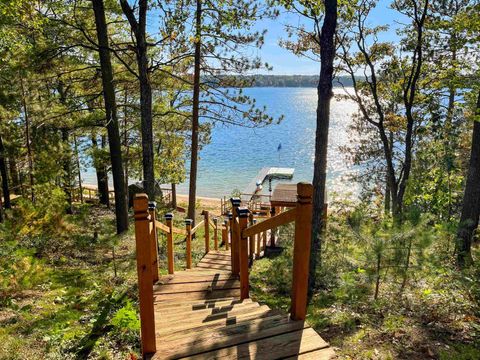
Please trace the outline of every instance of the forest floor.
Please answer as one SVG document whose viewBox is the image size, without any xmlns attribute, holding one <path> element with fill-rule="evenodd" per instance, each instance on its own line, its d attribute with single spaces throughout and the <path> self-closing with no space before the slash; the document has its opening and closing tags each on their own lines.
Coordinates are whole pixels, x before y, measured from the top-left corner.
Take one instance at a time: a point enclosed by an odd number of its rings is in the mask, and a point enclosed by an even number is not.
<svg viewBox="0 0 480 360">
<path fill-rule="evenodd" d="M 139 351 L 139 330 L 133 226 L 128 233 L 119 237 L 114 236 L 114 218 L 111 210 L 89 205 L 77 207 L 75 214 L 64 218 L 61 237 L 48 239 L 40 252 L 33 252 L 25 243 L 13 245 L 8 239 L 1 247 L 0 298 L 0 359 L 137 359 Z M 395 284 L 382 283 L 380 297 L 374 301 L 372 297 L 372 286 L 364 277 L 361 269 L 329 275 L 340 280 L 314 294 L 307 321 L 336 349 L 339 359 L 480 359 L 479 335 L 480 331 L 477 288 L 467 289 L 466 282 L 451 269 L 439 268 L 433 273 L 419 272 L 400 295 Z M 290 282 L 291 252 L 288 240 L 284 240 L 285 250 L 278 256 L 256 261 L 251 272 L 252 297 L 273 307 L 288 311 Z M 175 240 L 176 260 L 175 266 L 178 271 L 185 266 L 185 243 L 179 235 Z M 196 262 L 203 256 L 203 229 L 198 234 L 199 241 L 193 241 L 193 257 Z M 160 270 L 165 274 L 166 262 L 165 237 L 160 234 Z M 182 227 L 184 214 L 177 213 L 174 218 L 175 226 Z M 160 215 L 167 209 L 160 209 Z"/>
</svg>

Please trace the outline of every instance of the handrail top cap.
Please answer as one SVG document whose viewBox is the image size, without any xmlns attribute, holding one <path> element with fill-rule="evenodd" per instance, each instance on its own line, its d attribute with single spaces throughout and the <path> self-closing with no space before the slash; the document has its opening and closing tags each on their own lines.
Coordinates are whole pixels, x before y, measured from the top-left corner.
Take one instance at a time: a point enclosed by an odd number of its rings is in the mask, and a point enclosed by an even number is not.
<svg viewBox="0 0 480 360">
<path fill-rule="evenodd" d="M 232 202 L 232 206 L 240 206 L 241 202 L 241 199 L 238 197 L 233 197 L 231 198 L 230 199 L 231 204 Z"/>
<path fill-rule="evenodd" d="M 172 220 L 174 216 L 174 214 L 172 213 L 166 213 L 164 216 L 166 220 Z"/>
<path fill-rule="evenodd" d="M 313 195 L 313 185 L 307 182 L 301 182 L 297 183 L 297 195 L 300 197 L 312 197 Z"/>
<path fill-rule="evenodd" d="M 149 210 L 153 210 L 156 209 L 157 203 L 154 201 L 150 201 L 148 205 L 149 209 Z"/>
<path fill-rule="evenodd" d="M 243 218 L 248 217 L 248 216 L 250 212 L 248 208 L 246 207 L 239 207 L 237 211 L 238 216 L 241 218 Z"/>
<path fill-rule="evenodd" d="M 193 222 L 193 220 L 191 219 L 186 219 L 184 220 L 186 225 L 191 225 Z"/>
<path fill-rule="evenodd" d="M 148 195 L 145 193 L 139 193 L 135 194 L 134 200 L 135 199 L 148 199 Z"/>
</svg>

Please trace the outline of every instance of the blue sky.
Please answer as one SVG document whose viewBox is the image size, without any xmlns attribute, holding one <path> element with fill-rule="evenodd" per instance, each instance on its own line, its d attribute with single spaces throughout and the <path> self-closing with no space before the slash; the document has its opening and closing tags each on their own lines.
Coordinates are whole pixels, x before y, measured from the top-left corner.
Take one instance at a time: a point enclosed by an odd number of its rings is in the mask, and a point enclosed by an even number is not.
<svg viewBox="0 0 480 360">
<path fill-rule="evenodd" d="M 264 62 L 266 62 L 273 67 L 273 71 L 268 74 L 287 75 L 297 74 L 306 75 L 317 75 L 319 72 L 319 65 L 317 62 L 304 58 L 297 57 L 288 51 L 279 46 L 279 40 L 286 37 L 285 24 L 293 24 L 298 25 L 301 20 L 297 15 L 284 12 L 276 20 L 264 20 L 258 23 L 256 29 L 268 29 L 265 41 L 265 45 L 259 50 L 254 52 L 254 54 L 260 56 Z M 397 39 L 395 28 L 399 26 L 394 22 L 399 19 L 398 13 L 389 8 L 390 0 L 380 0 L 376 9 L 371 13 L 369 24 L 374 26 L 381 25 L 391 25 L 390 32 L 383 34 L 382 40 L 395 42 Z M 264 70 L 260 73 L 266 73 Z"/>
</svg>

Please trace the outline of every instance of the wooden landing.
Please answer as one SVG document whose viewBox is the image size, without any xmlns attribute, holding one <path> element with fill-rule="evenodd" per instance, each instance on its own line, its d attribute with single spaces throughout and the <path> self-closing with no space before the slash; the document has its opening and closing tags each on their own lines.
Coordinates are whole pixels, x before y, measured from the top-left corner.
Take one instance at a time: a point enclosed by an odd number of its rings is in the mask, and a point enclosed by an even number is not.
<svg viewBox="0 0 480 360">
<path fill-rule="evenodd" d="M 324 340 L 305 322 L 290 320 L 289 315 L 249 300 L 239 301 L 239 279 L 230 272 L 230 252 L 212 251 L 205 256 L 194 269 L 178 272 L 174 275 L 163 276 L 154 287 L 156 338 L 157 352 L 149 359 L 281 359 L 309 359 L 322 360 L 334 357 L 334 352 Z"/>
</svg>

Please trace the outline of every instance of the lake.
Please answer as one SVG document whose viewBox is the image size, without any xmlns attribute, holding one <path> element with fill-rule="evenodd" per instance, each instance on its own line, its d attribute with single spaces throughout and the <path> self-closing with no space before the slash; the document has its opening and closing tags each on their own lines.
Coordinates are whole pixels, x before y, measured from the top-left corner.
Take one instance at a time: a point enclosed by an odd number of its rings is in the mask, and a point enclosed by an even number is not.
<svg viewBox="0 0 480 360">
<path fill-rule="evenodd" d="M 218 124 L 213 130 L 210 143 L 204 146 L 200 153 L 197 193 L 199 196 L 218 197 L 231 194 L 234 189 L 243 190 L 262 167 L 290 167 L 296 169 L 292 182 L 305 181 L 311 182 L 313 178 L 314 149 L 317 96 L 315 88 L 249 88 L 244 90 L 245 94 L 255 98 L 259 107 L 266 106 L 269 114 L 275 118 L 283 114 L 285 119 L 279 124 L 255 129 L 222 125 Z M 336 98 L 332 101 L 328 156 L 328 185 L 329 193 L 335 192 L 342 193 L 355 192 L 355 188 L 344 176 L 357 169 L 348 163 L 338 147 L 350 144 L 348 128 L 356 108 L 355 102 Z M 83 176 L 85 182 L 95 184 L 94 169 L 87 169 Z M 178 186 L 178 193 L 188 194 L 188 172 L 187 182 Z M 336 88 L 334 93 L 341 94 L 343 89 Z M 281 149 L 277 150 L 280 143 Z"/>
</svg>

